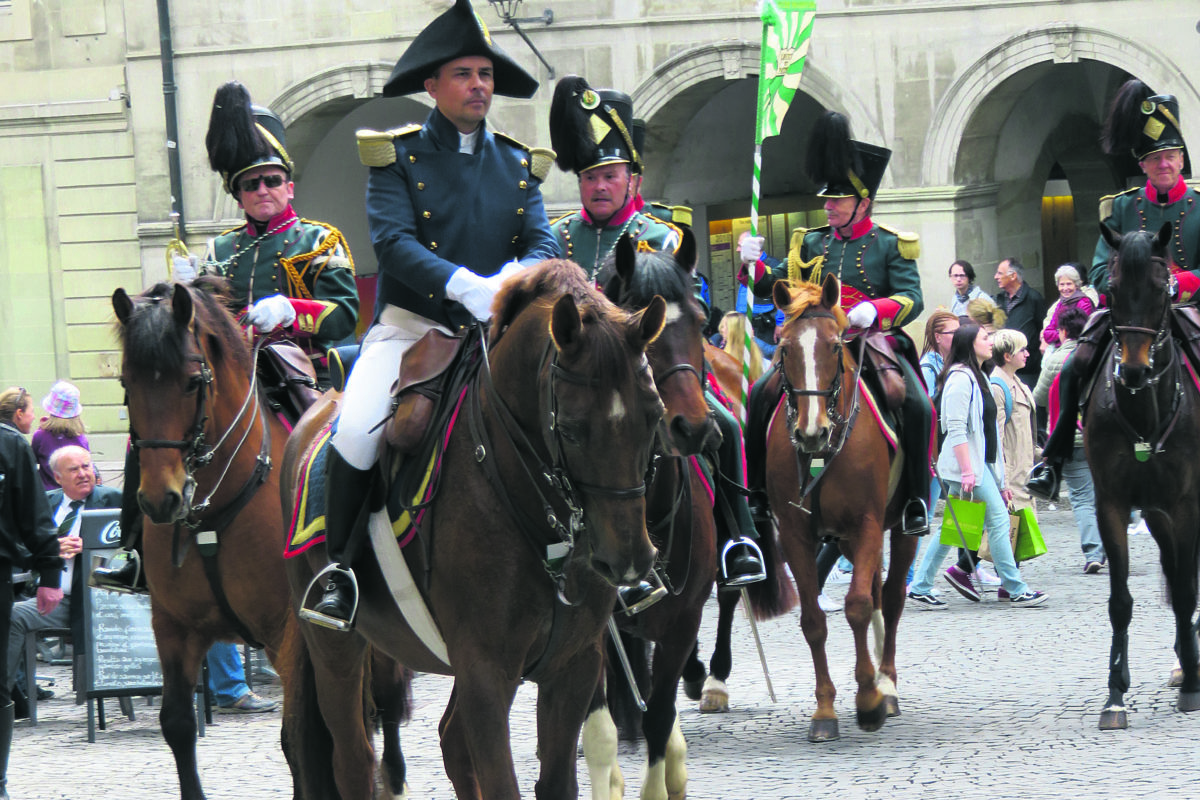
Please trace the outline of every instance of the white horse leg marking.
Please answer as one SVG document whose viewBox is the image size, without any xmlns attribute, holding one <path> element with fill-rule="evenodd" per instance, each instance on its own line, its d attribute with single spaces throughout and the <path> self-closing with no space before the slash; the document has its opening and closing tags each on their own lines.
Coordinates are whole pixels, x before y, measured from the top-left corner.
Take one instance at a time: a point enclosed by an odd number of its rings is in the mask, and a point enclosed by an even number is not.
<svg viewBox="0 0 1200 800">
<path fill-rule="evenodd" d="M 667 744 L 665 762 L 666 771 L 665 780 L 668 800 L 685 800 L 688 777 L 686 762 L 687 746 L 680 727 L 679 717 L 677 713 Z"/>
<path fill-rule="evenodd" d="M 872 614 L 871 621 L 872 630 L 874 634 L 875 654 L 877 664 L 882 662 L 885 638 L 885 624 L 881 609 L 875 609 Z"/>
<path fill-rule="evenodd" d="M 812 389 L 817 387 L 816 361 L 815 354 L 817 332 L 814 328 L 807 328 L 797 337 L 804 366 L 803 386 Z M 799 424 L 801 432 L 805 437 L 816 437 L 819 433 L 820 427 L 818 409 L 816 399 L 809 397 L 806 404 L 807 412 Z"/>
<path fill-rule="evenodd" d="M 614 793 L 612 787 L 614 778 L 613 771 L 617 769 L 617 754 L 618 746 L 617 729 L 607 708 L 600 708 L 590 714 L 585 721 L 582 733 L 583 750 L 592 789 L 592 800 L 620 800 L 623 793 L 623 780 L 622 791 Z M 619 781 L 619 769 L 616 776 Z"/>
</svg>

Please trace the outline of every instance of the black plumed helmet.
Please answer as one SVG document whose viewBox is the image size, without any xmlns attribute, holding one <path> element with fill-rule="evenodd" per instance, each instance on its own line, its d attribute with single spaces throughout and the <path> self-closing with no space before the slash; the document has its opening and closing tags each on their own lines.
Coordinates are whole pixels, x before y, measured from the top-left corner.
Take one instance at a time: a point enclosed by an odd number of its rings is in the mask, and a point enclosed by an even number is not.
<svg viewBox="0 0 1200 800">
<path fill-rule="evenodd" d="M 556 153 L 556 162 L 560 169 L 580 173 L 604 164 L 627 163 L 634 174 L 642 172 L 642 160 L 635 139 L 632 100 L 627 94 L 611 89 L 593 90 L 584 78 L 570 74 L 558 81 L 552 100 L 549 119 L 552 147 Z"/>
<path fill-rule="evenodd" d="M 825 197 L 874 197 L 891 156 L 891 150 L 853 139 L 849 120 L 839 112 L 828 111 L 818 119 L 810 136 L 805 162 L 806 172 L 812 181 L 822 186 L 817 195 Z"/>
<path fill-rule="evenodd" d="M 211 168 L 220 174 L 227 191 L 236 195 L 236 182 L 241 174 L 254 167 L 266 165 L 277 165 L 291 175 L 295 168 L 285 149 L 283 124 L 279 117 L 268 109 L 252 105 L 249 92 L 239 81 L 229 81 L 216 91 L 205 141 Z"/>
<path fill-rule="evenodd" d="M 1169 149 L 1183 149 L 1186 157 L 1186 148 L 1180 129 L 1178 100 L 1174 95 L 1158 95 L 1140 80 L 1130 79 L 1121 86 L 1110 105 L 1101 133 L 1101 145 L 1105 152 L 1113 156 L 1131 155 L 1139 161 L 1152 153 Z"/>
</svg>

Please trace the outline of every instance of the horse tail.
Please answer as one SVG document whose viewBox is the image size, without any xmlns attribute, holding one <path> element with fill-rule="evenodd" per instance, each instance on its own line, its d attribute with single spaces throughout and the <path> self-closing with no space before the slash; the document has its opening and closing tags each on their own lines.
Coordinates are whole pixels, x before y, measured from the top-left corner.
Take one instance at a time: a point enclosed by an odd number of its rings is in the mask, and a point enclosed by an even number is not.
<svg viewBox="0 0 1200 800">
<path fill-rule="evenodd" d="M 607 698 L 610 713 L 617 727 L 619 739 L 625 741 L 639 741 L 642 733 L 642 712 L 635 701 L 628 678 L 621 667 L 614 643 L 606 636 L 606 659 Z M 626 651 L 634 678 L 643 697 L 648 694 L 650 683 L 650 671 L 648 655 L 648 642 L 632 634 L 621 632 L 621 639 Z"/>
<path fill-rule="evenodd" d="M 798 605 L 798 595 L 794 584 L 784 567 L 777 531 L 774 525 L 770 525 L 770 534 L 760 535 L 758 542 L 764 558 L 765 580 L 746 586 L 752 612 L 757 620 L 772 619 L 783 615 Z"/>
<path fill-rule="evenodd" d="M 308 798 L 339 798 L 331 766 L 332 738 L 323 720 L 318 704 L 315 675 L 307 644 L 300 630 L 299 621 L 293 618 L 288 625 L 281 650 L 281 662 L 284 666 L 283 676 L 286 694 L 283 724 L 283 746 L 296 787 L 296 796 Z"/>
</svg>

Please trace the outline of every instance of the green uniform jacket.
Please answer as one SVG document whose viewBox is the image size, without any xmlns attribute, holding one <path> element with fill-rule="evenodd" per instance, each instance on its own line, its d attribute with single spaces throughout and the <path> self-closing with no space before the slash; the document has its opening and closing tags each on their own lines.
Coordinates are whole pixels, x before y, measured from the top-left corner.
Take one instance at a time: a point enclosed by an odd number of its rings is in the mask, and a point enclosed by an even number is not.
<svg viewBox="0 0 1200 800">
<path fill-rule="evenodd" d="M 1116 195 L 1103 198 L 1100 203 L 1101 222 L 1121 234 L 1140 229 L 1155 233 L 1168 221 L 1173 224 L 1173 236 L 1170 248 L 1173 272 L 1191 272 L 1191 279 L 1177 274 L 1180 285 L 1181 295 L 1178 300 L 1182 302 L 1190 298 L 1200 280 L 1200 204 L 1197 192 L 1181 180 L 1169 196 L 1178 198 L 1164 205 L 1151 201 L 1147 194 L 1147 187 L 1137 187 Z M 1110 248 L 1101 236 L 1097 244 L 1089 277 L 1095 289 L 1102 293 L 1107 291 Z"/>
<path fill-rule="evenodd" d="M 601 267 L 623 233 L 628 232 L 638 244 L 639 249 L 674 252 L 678 249 L 682 238 L 681 230 L 672 223 L 663 222 L 643 212 L 636 212 L 624 223 L 600 228 L 585 218 L 582 211 L 575 211 L 551 222 L 551 229 L 558 245 L 560 257 L 571 260 L 580 265 L 588 274 L 590 279 L 596 280 Z"/>
<path fill-rule="evenodd" d="M 354 333 L 358 317 L 358 296 L 350 251 L 340 231 L 325 223 L 298 219 L 290 209 L 270 222 L 268 231 L 283 226 L 278 232 L 260 239 L 248 233 L 246 224 L 222 233 L 213 241 L 203 269 L 228 279 L 235 298 L 246 307 L 268 295 L 283 294 L 290 298 L 298 316 L 287 335 L 312 355 L 323 356 L 328 348 Z M 293 218 L 289 225 L 285 216 L 290 213 Z"/>
<path fill-rule="evenodd" d="M 791 277 L 819 283 L 830 272 L 838 276 L 842 284 L 842 307 L 847 310 L 867 299 L 876 307 L 880 327 L 885 330 L 904 325 L 916 319 L 923 309 L 923 296 L 916 259 L 919 255 L 919 244 L 916 234 L 895 231 L 866 219 L 857 224 L 854 238 L 842 240 L 827 226 L 810 230 L 798 229 L 793 232 L 792 248 L 787 259 L 772 267 L 770 273 L 754 283 L 755 295 L 769 297 L 774 281 Z"/>
</svg>

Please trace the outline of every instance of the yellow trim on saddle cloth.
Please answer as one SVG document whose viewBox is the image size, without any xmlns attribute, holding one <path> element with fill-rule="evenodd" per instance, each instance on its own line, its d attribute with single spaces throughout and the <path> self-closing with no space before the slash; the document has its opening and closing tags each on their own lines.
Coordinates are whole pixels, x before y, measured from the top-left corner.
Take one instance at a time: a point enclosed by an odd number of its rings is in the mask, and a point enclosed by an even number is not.
<svg viewBox="0 0 1200 800">
<path fill-rule="evenodd" d="M 434 475 L 440 451 L 435 447 L 427 464 L 425 473 L 415 495 L 408 500 L 408 504 L 415 507 L 424 500 L 427 489 Z M 413 521 L 408 510 L 406 508 L 397 519 L 392 522 L 392 533 L 399 540 L 412 527 Z"/>
<path fill-rule="evenodd" d="M 332 435 L 332 427 L 327 425 L 313 441 L 304 457 L 301 480 L 297 485 L 303 488 L 296 507 L 295 518 L 297 523 L 288 547 L 289 551 L 297 551 L 303 548 L 314 538 L 325 532 L 325 514 L 318 516 L 302 528 L 300 526 L 307 517 L 308 505 L 310 494 L 309 489 L 313 464 L 317 460 L 316 455 Z"/>
<path fill-rule="evenodd" d="M 353 276 L 354 272 L 353 259 L 343 234 L 335 227 L 326 223 L 301 218 L 301 223 L 321 226 L 328 230 L 328 234 L 317 248 L 309 252 L 287 257 L 279 256 L 279 262 L 285 272 L 288 282 L 288 296 L 308 300 L 314 299 L 304 280 L 310 266 L 317 257 L 335 248 L 340 244 L 345 245 L 346 258 L 332 256 L 318 268 L 311 278 L 314 286 L 324 269 L 330 266 L 348 268 Z M 305 263 L 304 270 L 296 270 L 296 263 Z"/>
</svg>

